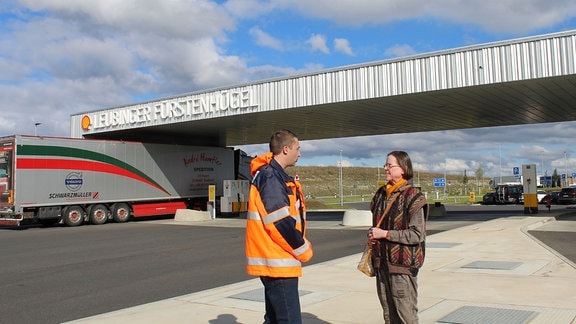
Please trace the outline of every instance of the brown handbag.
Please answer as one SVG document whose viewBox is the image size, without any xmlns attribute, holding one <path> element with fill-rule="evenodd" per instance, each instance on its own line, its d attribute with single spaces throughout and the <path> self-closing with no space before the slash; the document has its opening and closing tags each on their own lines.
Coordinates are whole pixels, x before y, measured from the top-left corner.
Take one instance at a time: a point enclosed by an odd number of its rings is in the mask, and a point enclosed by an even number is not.
<svg viewBox="0 0 576 324">
<path fill-rule="evenodd" d="M 375 273 L 372 261 L 372 248 L 369 242 L 368 242 L 365 247 L 364 251 L 361 257 L 360 261 L 357 266 L 357 269 L 366 275 L 370 277 L 374 277 Z"/>
</svg>

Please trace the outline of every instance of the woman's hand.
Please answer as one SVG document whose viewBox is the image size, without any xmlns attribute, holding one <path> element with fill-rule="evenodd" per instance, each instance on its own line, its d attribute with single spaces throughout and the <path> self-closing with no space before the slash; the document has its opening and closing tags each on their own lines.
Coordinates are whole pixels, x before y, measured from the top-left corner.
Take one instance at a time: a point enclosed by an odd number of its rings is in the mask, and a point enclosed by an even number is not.
<svg viewBox="0 0 576 324">
<path fill-rule="evenodd" d="M 374 227 L 370 228 L 370 229 L 368 233 L 368 237 L 372 245 L 373 244 L 378 240 L 388 238 L 389 234 L 389 232 L 388 230 L 384 230 L 380 228 Z"/>
</svg>

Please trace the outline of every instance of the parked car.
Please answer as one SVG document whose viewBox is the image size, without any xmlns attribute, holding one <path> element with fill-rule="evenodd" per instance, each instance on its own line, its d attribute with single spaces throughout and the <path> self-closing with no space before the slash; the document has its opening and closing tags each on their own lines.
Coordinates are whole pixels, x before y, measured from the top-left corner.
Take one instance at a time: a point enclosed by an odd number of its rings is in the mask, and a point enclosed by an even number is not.
<svg viewBox="0 0 576 324">
<path fill-rule="evenodd" d="M 576 186 L 572 186 L 570 187 L 562 188 L 559 195 L 558 200 L 558 204 L 576 204 Z"/>
<path fill-rule="evenodd" d="M 497 193 L 495 192 L 489 192 L 484 195 L 483 194 L 482 204 L 487 204 L 485 205 L 492 204 L 496 204 L 497 202 Z"/>
<path fill-rule="evenodd" d="M 549 201 L 551 205 L 552 204 L 557 204 L 560 191 L 551 191 L 543 198 L 541 199 L 540 203 L 545 204 Z"/>
<path fill-rule="evenodd" d="M 538 203 L 543 203 L 543 200 L 544 198 L 547 194 L 547 192 L 543 190 L 537 190 L 537 199 Z"/>
</svg>

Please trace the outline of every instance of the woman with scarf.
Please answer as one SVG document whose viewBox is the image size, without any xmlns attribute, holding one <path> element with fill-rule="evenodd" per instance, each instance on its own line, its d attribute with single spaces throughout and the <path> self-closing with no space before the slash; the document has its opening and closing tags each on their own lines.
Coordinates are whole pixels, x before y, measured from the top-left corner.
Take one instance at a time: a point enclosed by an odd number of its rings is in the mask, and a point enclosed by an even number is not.
<svg viewBox="0 0 576 324">
<path fill-rule="evenodd" d="M 388 154 L 384 168 L 386 175 L 387 184 L 379 188 L 372 199 L 371 208 L 373 219 L 373 226 L 369 231 L 368 236 L 373 248 L 372 259 L 376 274 L 378 295 L 383 311 L 384 323 L 418 323 L 417 292 L 417 274 L 424 261 L 426 229 L 426 220 L 428 212 L 428 205 L 425 197 L 418 189 L 411 186 L 408 182 L 413 176 L 412 163 L 407 153 L 402 151 L 393 151 Z"/>
</svg>

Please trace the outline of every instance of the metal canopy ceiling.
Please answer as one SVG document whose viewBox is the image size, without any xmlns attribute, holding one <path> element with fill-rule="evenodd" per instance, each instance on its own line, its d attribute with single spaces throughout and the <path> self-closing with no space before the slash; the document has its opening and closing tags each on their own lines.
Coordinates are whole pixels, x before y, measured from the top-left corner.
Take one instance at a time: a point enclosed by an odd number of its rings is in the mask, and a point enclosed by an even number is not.
<svg viewBox="0 0 576 324">
<path fill-rule="evenodd" d="M 576 31 L 556 35 L 548 35 L 534 38 L 462 49 L 406 59 L 330 71 L 318 74 L 253 84 L 262 87 L 287 82 L 302 84 L 302 90 L 290 85 L 285 87 L 280 99 L 272 100 L 269 108 L 254 112 L 166 124 L 88 134 L 86 137 L 204 145 L 230 146 L 267 143 L 272 132 L 282 128 L 290 129 L 299 135 L 300 140 L 306 140 L 472 128 L 557 122 L 576 121 L 576 62 L 574 56 L 576 49 Z M 306 94 L 293 100 L 295 104 L 287 106 L 285 98 L 298 91 Z M 265 98 L 274 96 L 265 92 Z M 263 90 L 255 91 L 262 96 Z"/>
</svg>

